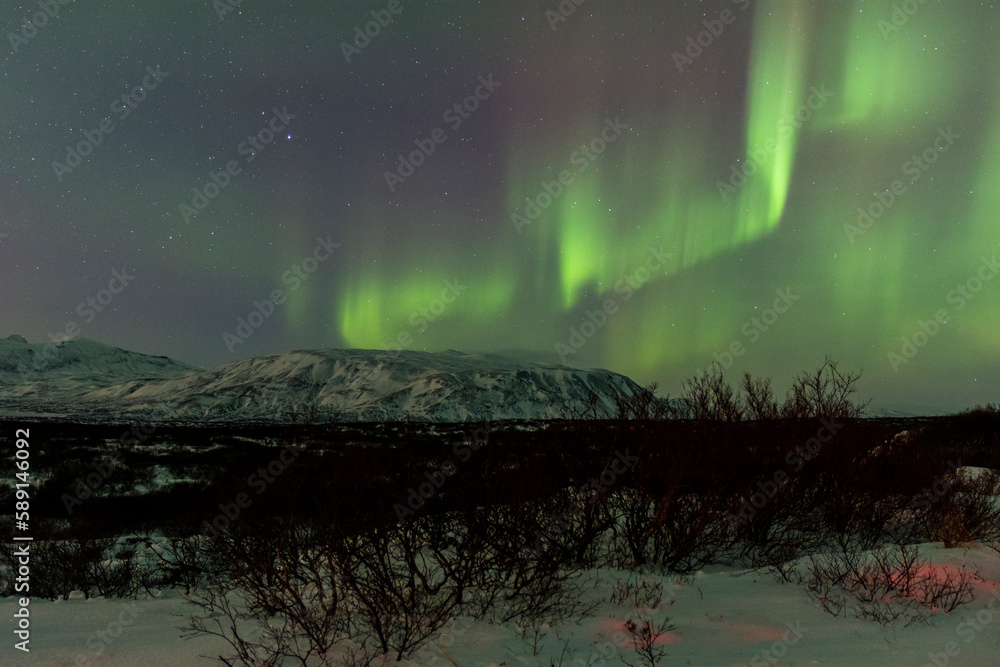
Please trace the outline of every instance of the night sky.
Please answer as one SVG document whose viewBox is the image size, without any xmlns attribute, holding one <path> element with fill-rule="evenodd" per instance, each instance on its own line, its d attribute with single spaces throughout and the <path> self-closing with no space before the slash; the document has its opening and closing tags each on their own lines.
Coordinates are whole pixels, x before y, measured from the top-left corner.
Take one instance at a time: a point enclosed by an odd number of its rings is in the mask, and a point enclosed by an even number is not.
<svg viewBox="0 0 1000 667">
<path fill-rule="evenodd" d="M 484 351 L 617 371 L 676 395 L 682 382 L 717 359 L 734 380 L 745 371 L 774 377 L 779 388 L 829 354 L 845 369 L 863 370 L 862 394 L 879 404 L 963 407 L 1000 400 L 1000 170 L 1000 13 L 996 2 L 895 1 L 849 0 L 576 1 L 520 2 L 267 2 L 263 1 L 53 2 L 48 17 L 38 3 L 3 3 L 0 183 L 1 335 L 20 334 L 35 343 L 70 334 L 207 367 L 237 359 L 310 347 Z"/>
</svg>

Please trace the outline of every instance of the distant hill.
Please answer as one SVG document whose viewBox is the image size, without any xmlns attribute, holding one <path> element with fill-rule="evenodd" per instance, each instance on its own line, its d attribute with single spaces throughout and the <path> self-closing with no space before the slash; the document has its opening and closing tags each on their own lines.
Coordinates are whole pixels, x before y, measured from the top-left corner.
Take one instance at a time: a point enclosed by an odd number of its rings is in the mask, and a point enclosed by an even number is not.
<svg viewBox="0 0 1000 667">
<path fill-rule="evenodd" d="M 17 335 L 0 341 L 0 415 L 46 416 L 95 421 L 131 421 L 144 420 L 190 422 L 262 421 L 282 423 L 295 421 L 342 422 L 400 421 L 457 422 L 516 419 L 526 420 L 559 418 L 585 413 L 592 391 L 599 397 L 599 408 L 613 413 L 616 393 L 630 396 L 645 391 L 629 378 L 606 370 L 579 370 L 555 364 L 519 360 L 492 354 L 441 353 L 327 349 L 298 351 L 237 361 L 209 370 L 197 369 L 170 359 L 131 352 L 83 338 L 52 345 L 29 344 Z"/>
<path fill-rule="evenodd" d="M 926 405 L 882 405 L 878 406 L 870 406 L 865 415 L 872 418 L 902 418 L 923 417 L 940 416 L 954 414 L 956 410 L 947 408 L 942 406 Z"/>
<path fill-rule="evenodd" d="M 64 378 L 83 382 L 91 381 L 99 385 L 122 378 L 135 379 L 147 379 L 172 377 L 195 369 L 189 365 L 174 361 L 164 356 L 154 356 L 128 351 L 88 339 L 75 339 L 59 343 L 30 344 L 21 336 L 13 335 L 0 340 L 0 385 L 18 385 Z"/>
</svg>

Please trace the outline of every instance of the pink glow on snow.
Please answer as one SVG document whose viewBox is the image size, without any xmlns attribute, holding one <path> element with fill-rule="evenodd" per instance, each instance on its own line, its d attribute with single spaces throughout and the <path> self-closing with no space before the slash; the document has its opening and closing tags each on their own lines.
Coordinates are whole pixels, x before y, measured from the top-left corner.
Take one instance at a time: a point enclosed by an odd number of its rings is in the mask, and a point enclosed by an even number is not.
<svg viewBox="0 0 1000 667">
<path fill-rule="evenodd" d="M 778 629 L 764 625 L 744 623 L 727 623 L 727 629 L 740 634 L 745 641 L 751 644 L 763 642 L 769 642 L 778 641 L 784 639 L 788 628 Z"/>
<path fill-rule="evenodd" d="M 624 644 L 619 643 L 620 647 L 634 650 L 637 646 L 636 642 L 632 639 L 628 632 L 626 625 L 626 620 L 607 619 L 599 623 L 600 630 L 608 637 L 614 637 L 620 633 L 629 637 Z M 670 631 L 662 634 L 657 637 L 654 642 L 655 645 L 673 645 L 678 644 L 683 640 L 682 635 L 676 632 Z M 637 632 L 641 627 L 642 620 L 632 619 L 637 625 Z M 662 619 L 654 618 L 653 623 L 654 629 Z"/>
</svg>

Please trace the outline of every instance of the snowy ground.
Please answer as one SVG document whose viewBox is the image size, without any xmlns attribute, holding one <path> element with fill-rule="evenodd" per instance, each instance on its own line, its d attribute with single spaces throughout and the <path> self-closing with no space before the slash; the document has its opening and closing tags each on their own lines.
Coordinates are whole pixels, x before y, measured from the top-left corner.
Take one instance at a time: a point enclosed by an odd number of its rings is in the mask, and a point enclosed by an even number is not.
<svg viewBox="0 0 1000 667">
<path fill-rule="evenodd" d="M 667 596 L 659 608 L 647 613 L 656 623 L 668 615 L 676 628 L 659 639 L 667 653 L 660 665 L 948 665 L 984 666 L 1000 662 L 1000 556 L 987 549 L 942 549 L 939 543 L 922 546 L 923 556 L 937 568 L 964 566 L 977 571 L 976 600 L 950 614 L 935 613 L 927 624 L 881 626 L 873 621 L 855 619 L 852 613 L 833 618 L 811 599 L 803 586 L 778 582 L 763 573 L 742 574 L 722 568 L 701 572 L 679 581 L 674 577 L 604 569 L 593 573 L 595 582 L 583 594 L 600 603 L 592 617 L 547 629 L 538 643 L 538 651 L 511 626 L 497 626 L 460 618 L 410 664 L 470 667 L 508 665 L 551 666 L 642 664 L 623 630 L 626 619 L 639 619 L 634 606 L 613 604 L 610 599 L 616 579 L 662 581 Z M 191 606 L 174 590 L 152 599 L 133 601 L 73 598 L 65 601 L 33 601 L 30 605 L 31 633 L 30 654 L 14 649 L 15 598 L 0 599 L 0 613 L 6 629 L 0 655 L 1 665 L 87 666 L 194 665 L 222 664 L 207 657 L 227 649 L 222 641 L 208 637 L 186 640 L 179 637 Z"/>
</svg>

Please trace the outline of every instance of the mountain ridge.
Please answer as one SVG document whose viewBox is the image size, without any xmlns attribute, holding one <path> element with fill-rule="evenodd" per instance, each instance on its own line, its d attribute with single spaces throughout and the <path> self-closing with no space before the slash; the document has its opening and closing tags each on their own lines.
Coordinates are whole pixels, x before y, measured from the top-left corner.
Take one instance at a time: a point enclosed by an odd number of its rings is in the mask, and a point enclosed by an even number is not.
<svg viewBox="0 0 1000 667">
<path fill-rule="evenodd" d="M 0 414 L 181 422 L 263 421 L 281 423 L 294 421 L 304 414 L 319 422 L 423 421 L 450 422 L 553 419 L 586 412 L 592 392 L 598 396 L 598 410 L 614 413 L 616 394 L 629 396 L 646 391 L 629 378 L 603 369 L 582 370 L 552 363 L 522 361 L 495 354 L 483 353 L 324 349 L 300 350 L 233 361 L 211 369 L 198 369 L 170 359 L 127 351 L 84 338 L 47 345 L 48 353 L 16 335 L 0 341 Z"/>
</svg>

